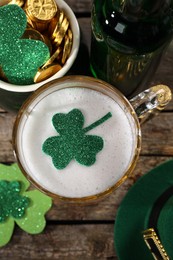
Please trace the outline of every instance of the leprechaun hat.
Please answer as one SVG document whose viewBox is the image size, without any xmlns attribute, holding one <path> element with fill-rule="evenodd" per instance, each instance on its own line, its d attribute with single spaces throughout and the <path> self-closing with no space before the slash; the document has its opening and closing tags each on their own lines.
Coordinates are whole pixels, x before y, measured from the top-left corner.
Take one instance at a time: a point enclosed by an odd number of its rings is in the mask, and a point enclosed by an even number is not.
<svg viewBox="0 0 173 260">
<path fill-rule="evenodd" d="M 124 198 L 118 210 L 115 222 L 114 231 L 114 236 L 115 248 L 119 260 L 137 260 L 168 259 L 173 259 L 173 159 L 155 168 L 143 176 L 133 185 Z M 148 232 L 153 233 L 149 239 L 145 239 L 145 234 Z M 150 232 L 151 230 L 155 233 Z"/>
</svg>

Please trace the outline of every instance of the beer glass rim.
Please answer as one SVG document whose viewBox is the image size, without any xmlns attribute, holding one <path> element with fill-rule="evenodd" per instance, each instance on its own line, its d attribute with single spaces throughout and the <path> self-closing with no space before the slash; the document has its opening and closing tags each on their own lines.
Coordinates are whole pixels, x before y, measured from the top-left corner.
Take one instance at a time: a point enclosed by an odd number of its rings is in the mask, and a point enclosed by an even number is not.
<svg viewBox="0 0 173 260">
<path fill-rule="evenodd" d="M 43 85 L 39 88 L 31 95 L 27 99 L 23 104 L 18 113 L 15 120 L 13 129 L 12 138 L 12 142 L 14 154 L 16 158 L 18 165 L 22 172 L 29 181 L 36 187 L 40 190 L 53 198 L 56 198 L 62 201 L 75 202 L 81 202 L 90 201 L 101 198 L 111 193 L 119 187 L 132 173 L 136 165 L 139 155 L 141 147 L 141 130 L 139 121 L 135 111 L 133 107 L 128 100 L 119 90 L 107 83 L 102 80 L 87 76 L 75 76 L 71 75 L 69 76 L 65 76 L 61 78 L 53 80 Z M 91 195 L 79 198 L 80 197 L 67 197 L 59 195 L 48 190 L 43 187 L 32 178 L 23 165 L 20 155 L 18 147 L 18 137 L 17 133 L 19 128 L 20 128 L 20 124 L 26 112 L 31 104 L 43 93 L 49 90 L 57 85 L 55 87 L 59 90 L 67 88 L 85 88 L 93 90 L 106 94 L 110 97 L 114 99 L 111 95 L 115 95 L 125 106 L 132 117 L 136 128 L 135 145 L 133 154 L 127 169 L 121 178 L 115 183 L 110 187 L 104 191 L 94 195 Z M 68 86 L 64 85 L 60 86 L 62 84 L 67 84 L 68 82 Z M 78 82 L 79 85 L 74 85 Z M 89 87 L 89 84 L 93 85 Z M 32 109 L 28 112 L 32 111 Z"/>
</svg>

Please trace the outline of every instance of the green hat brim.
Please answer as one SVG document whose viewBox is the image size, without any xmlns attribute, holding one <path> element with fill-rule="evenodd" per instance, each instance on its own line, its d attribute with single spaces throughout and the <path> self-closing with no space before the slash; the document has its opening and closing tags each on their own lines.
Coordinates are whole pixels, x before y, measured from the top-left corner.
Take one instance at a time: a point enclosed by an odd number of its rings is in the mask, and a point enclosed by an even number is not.
<svg viewBox="0 0 173 260">
<path fill-rule="evenodd" d="M 153 257 L 150 252 L 144 241 L 142 232 L 147 229 L 152 227 L 148 227 L 149 218 L 154 204 L 157 200 L 169 187 L 173 186 L 173 160 L 168 161 L 155 168 L 140 178 L 130 189 L 124 198 L 118 210 L 115 221 L 114 232 L 114 239 L 116 252 L 118 259 L 123 260 L 153 260 Z M 167 237 L 167 230 L 170 235 L 170 231 L 165 229 L 173 230 L 173 222 L 164 223 L 170 220 L 170 215 L 164 213 L 167 207 L 169 207 L 169 213 L 171 213 L 170 208 L 170 201 L 169 199 L 165 206 L 162 210 L 159 217 L 158 222 L 159 233 L 164 234 L 161 237 L 161 241 L 166 251 L 166 247 L 169 249 L 168 241 L 170 241 L 170 238 L 164 238 Z M 173 249 L 172 252 L 167 252 L 170 257 L 173 257 Z M 173 239 L 173 232 L 172 237 Z M 172 210 L 173 213 L 173 207 Z"/>
</svg>

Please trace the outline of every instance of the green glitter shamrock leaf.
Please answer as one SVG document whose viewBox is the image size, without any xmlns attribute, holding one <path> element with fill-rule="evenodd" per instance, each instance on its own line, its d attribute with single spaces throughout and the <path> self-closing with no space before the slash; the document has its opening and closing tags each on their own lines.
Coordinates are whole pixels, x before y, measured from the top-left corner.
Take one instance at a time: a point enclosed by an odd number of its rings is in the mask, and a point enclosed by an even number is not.
<svg viewBox="0 0 173 260">
<path fill-rule="evenodd" d="M 40 41 L 31 39 L 21 39 L 22 36 L 26 28 L 27 22 L 26 15 L 22 8 L 16 5 L 8 5 L 0 7 L 0 65 L 5 75 L 10 83 L 21 85 L 26 85 L 34 83 L 34 77 L 38 70 L 38 68 L 46 62 L 50 56 L 49 50 L 46 44 Z"/>
<path fill-rule="evenodd" d="M 94 164 L 96 160 L 96 154 L 103 149 L 103 140 L 101 137 L 94 135 L 86 135 L 86 133 L 101 124 L 112 116 L 110 112 L 96 122 L 85 128 L 83 128 L 84 122 L 84 117 L 82 113 L 79 109 L 74 109 L 66 114 L 62 113 L 58 113 L 53 116 L 52 121 L 54 126 L 56 130 L 60 135 L 58 136 L 49 137 L 43 144 L 42 149 L 46 154 L 51 156 L 54 166 L 58 169 L 63 169 L 69 164 L 71 160 L 75 159 L 79 163 L 86 166 L 90 166 Z"/>
<path fill-rule="evenodd" d="M 16 164 L 10 166 L 6 166 L 0 163 L 0 247 L 6 245 L 10 240 L 13 233 L 15 223 L 23 230 L 30 234 L 37 234 L 43 231 L 45 227 L 46 223 L 45 216 L 46 212 L 51 208 L 52 203 L 52 199 L 39 191 L 35 190 L 27 191 L 30 185 L 26 178 L 25 178 Z"/>
<path fill-rule="evenodd" d="M 20 183 L 16 181 L 9 182 L 2 180 L 0 182 L 0 223 L 5 221 L 7 217 L 11 216 L 14 218 L 19 218 L 23 217 L 26 208 L 28 207 L 29 203 L 29 199 L 20 195 Z M 5 200 L 5 205 L 4 203 Z"/>
</svg>

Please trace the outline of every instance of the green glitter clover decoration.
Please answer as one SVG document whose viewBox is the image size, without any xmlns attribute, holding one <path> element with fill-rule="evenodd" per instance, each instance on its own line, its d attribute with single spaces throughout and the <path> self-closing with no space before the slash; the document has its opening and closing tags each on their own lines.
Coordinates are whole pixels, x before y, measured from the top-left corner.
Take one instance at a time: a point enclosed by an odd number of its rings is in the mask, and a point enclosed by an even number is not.
<svg viewBox="0 0 173 260">
<path fill-rule="evenodd" d="M 0 7 L 0 66 L 5 75 L 10 83 L 21 85 L 26 85 L 34 83 L 34 77 L 40 67 L 49 59 L 50 55 L 49 50 L 46 44 L 38 40 L 28 39 L 21 39 L 27 25 L 27 20 L 26 15 L 22 8 L 14 4 Z"/>
<path fill-rule="evenodd" d="M 96 154 L 103 149 L 103 140 L 101 137 L 94 135 L 86 135 L 87 132 L 93 129 L 107 120 L 113 115 L 109 111 L 106 115 L 89 126 L 83 129 L 84 121 L 84 117 L 82 113 L 79 109 L 72 109 L 68 114 L 62 113 L 58 113 L 54 115 L 52 119 L 53 125 L 56 130 L 59 134 L 58 136 L 49 137 L 43 144 L 42 149 L 46 154 L 51 156 L 54 166 L 58 169 L 63 169 L 69 164 L 71 160 L 75 159 L 79 163 L 86 166 L 90 166 L 94 164 L 96 160 Z"/>
<path fill-rule="evenodd" d="M 37 190 L 32 190 L 28 191 L 30 184 L 26 178 L 25 178 L 16 164 L 12 164 L 11 166 L 0 164 L 0 247 L 6 245 L 10 240 L 14 229 L 15 223 L 23 230 L 30 234 L 37 234 L 43 231 L 45 227 L 46 223 L 45 216 L 46 212 L 51 208 L 52 204 L 52 199 L 44 194 Z"/>
<path fill-rule="evenodd" d="M 17 181 L 8 182 L 8 181 L 1 180 L 0 183 L 0 223 L 4 222 L 9 216 L 13 216 L 12 217 L 17 219 L 22 218 L 25 212 L 25 211 L 29 204 L 29 199 L 20 195 L 20 183 Z"/>
</svg>

